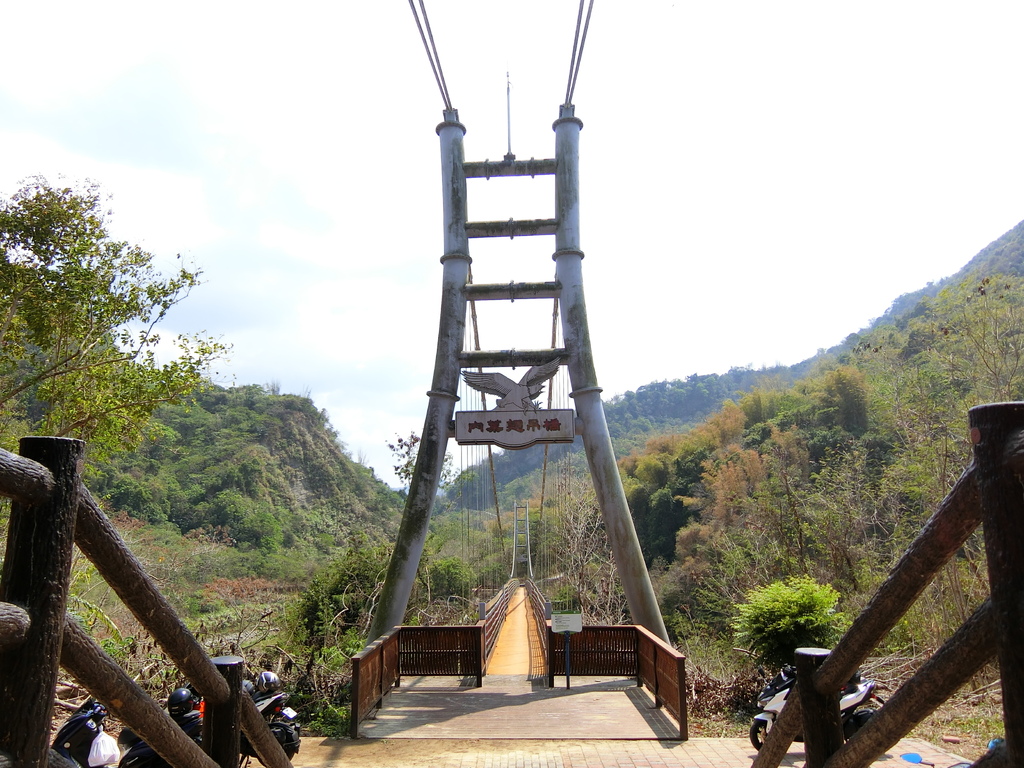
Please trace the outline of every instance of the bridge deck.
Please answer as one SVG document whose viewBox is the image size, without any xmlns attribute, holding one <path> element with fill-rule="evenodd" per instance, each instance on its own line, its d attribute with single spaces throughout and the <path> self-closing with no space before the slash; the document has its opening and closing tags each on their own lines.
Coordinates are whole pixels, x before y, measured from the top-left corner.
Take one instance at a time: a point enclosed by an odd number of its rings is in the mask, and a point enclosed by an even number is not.
<svg viewBox="0 0 1024 768">
<path fill-rule="evenodd" d="M 663 710 L 655 708 L 651 697 L 631 680 L 599 678 L 572 678 L 571 688 L 547 688 L 543 676 L 531 680 L 525 675 L 496 676 L 487 675 L 482 688 L 455 686 L 450 678 L 418 678 L 405 682 L 388 696 L 375 718 L 364 721 L 360 730 L 362 736 L 372 738 L 417 738 L 594 739 L 678 739 L 678 726 Z"/>
<path fill-rule="evenodd" d="M 500 632 L 486 670 L 487 675 L 518 675 L 539 677 L 543 675 L 545 668 L 538 627 L 532 611 L 526 589 L 518 587 L 509 602 L 504 623 Z"/>
<path fill-rule="evenodd" d="M 310 740 L 292 762 L 296 768 L 345 768 L 349 766 L 459 768 L 619 768 L 624 765 L 666 768 L 748 768 L 756 753 L 746 739 L 695 738 L 685 742 L 676 741 L 679 725 L 662 709 L 656 709 L 648 692 L 637 687 L 634 680 L 618 678 L 572 677 L 570 690 L 564 687 L 564 678 L 555 678 L 561 685 L 547 689 L 538 631 L 524 590 L 518 590 L 510 602 L 505 624 L 488 667 L 482 688 L 472 687 L 475 680 L 430 677 L 408 678 L 384 700 L 383 708 L 360 728 L 362 739 L 356 741 Z M 904 768 L 908 765 L 897 757 L 904 752 L 917 752 L 938 766 L 952 763 L 954 756 L 917 739 L 907 739 L 890 749 L 886 756 L 872 764 L 872 768 Z M 781 766 L 798 768 L 804 765 L 803 747 L 793 743 Z"/>
</svg>

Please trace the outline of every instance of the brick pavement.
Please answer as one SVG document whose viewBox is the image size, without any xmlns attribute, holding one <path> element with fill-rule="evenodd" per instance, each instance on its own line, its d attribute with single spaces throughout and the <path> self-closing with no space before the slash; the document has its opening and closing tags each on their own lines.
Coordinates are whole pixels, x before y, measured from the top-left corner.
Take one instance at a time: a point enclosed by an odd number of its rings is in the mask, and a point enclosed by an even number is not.
<svg viewBox="0 0 1024 768">
<path fill-rule="evenodd" d="M 745 739 L 697 738 L 686 741 L 628 740 L 387 739 L 334 740 L 310 738 L 303 741 L 302 750 L 292 761 L 295 768 L 461 768 L 749 768 L 756 753 Z M 899 759 L 902 752 L 916 752 L 939 768 L 951 765 L 960 758 L 921 740 L 905 739 L 874 764 L 872 768 L 909 768 L 909 764 Z M 802 746 L 795 743 L 782 763 L 783 768 L 802 768 L 804 762 Z"/>
</svg>

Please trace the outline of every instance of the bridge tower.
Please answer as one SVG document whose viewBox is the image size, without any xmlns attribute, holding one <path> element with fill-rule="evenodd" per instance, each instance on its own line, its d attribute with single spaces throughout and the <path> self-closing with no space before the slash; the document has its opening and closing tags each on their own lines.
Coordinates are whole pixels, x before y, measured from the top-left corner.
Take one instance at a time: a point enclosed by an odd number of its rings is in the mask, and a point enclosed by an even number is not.
<svg viewBox="0 0 1024 768">
<path fill-rule="evenodd" d="M 583 286 L 579 196 L 579 136 L 583 125 L 568 99 L 554 124 L 555 159 L 519 161 L 510 152 L 502 162 L 465 162 L 463 148 L 464 128 L 455 109 L 447 108 L 437 130 L 440 142 L 444 227 L 444 244 L 440 318 L 433 377 L 428 396 L 425 420 L 399 535 L 388 568 L 382 596 L 370 629 L 371 641 L 403 621 L 422 551 L 450 437 L 461 371 L 466 368 L 545 366 L 554 361 L 567 366 L 575 409 L 566 426 L 579 430 L 612 551 L 633 620 L 666 640 L 667 634 L 645 565 L 619 475 L 600 394 L 590 340 Z M 463 349 L 468 301 L 539 299 L 557 299 L 564 347 L 560 349 L 467 352 Z M 470 238 L 554 235 L 555 281 L 492 285 L 470 283 Z M 525 221 L 467 222 L 467 178 L 553 175 L 555 180 L 555 218 Z"/>
<path fill-rule="evenodd" d="M 516 503 L 513 527 L 513 562 L 509 579 L 522 578 L 533 579 L 533 572 L 530 545 L 529 518 L 529 506 Z"/>
</svg>

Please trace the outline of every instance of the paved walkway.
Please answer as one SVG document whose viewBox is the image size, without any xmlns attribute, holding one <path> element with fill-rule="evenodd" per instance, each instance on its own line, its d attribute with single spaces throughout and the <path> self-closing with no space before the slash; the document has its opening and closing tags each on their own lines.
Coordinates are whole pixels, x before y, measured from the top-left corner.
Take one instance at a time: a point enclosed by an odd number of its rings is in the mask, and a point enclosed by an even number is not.
<svg viewBox="0 0 1024 768">
<path fill-rule="evenodd" d="M 749 768 L 756 753 L 745 739 L 697 738 L 685 742 L 638 740 L 493 740 L 471 739 L 446 740 L 402 739 L 318 740 L 304 738 L 300 752 L 292 761 L 295 768 L 493 768 Z M 873 763 L 873 768 L 911 768 L 898 757 L 902 752 L 917 752 L 927 761 L 941 768 L 958 761 L 956 757 L 920 740 L 908 739 L 901 742 L 882 759 Z M 781 765 L 787 768 L 802 768 L 804 761 L 801 745 L 793 745 Z"/>
<path fill-rule="evenodd" d="M 679 742 L 678 724 L 662 709 L 655 708 L 649 693 L 627 678 L 572 677 L 571 688 L 565 689 L 565 678 L 556 678 L 556 688 L 547 688 L 533 619 L 524 590 L 517 591 L 510 602 L 506 622 L 481 689 L 453 678 L 405 678 L 400 687 L 387 696 L 377 716 L 362 723 L 358 741 L 304 738 L 300 752 L 292 761 L 294 768 L 628 768 L 749 768 L 757 753 L 746 739 L 696 738 Z M 874 764 L 872 768 L 909 768 L 898 755 L 913 751 L 940 768 L 960 759 L 921 740 L 907 739 Z M 793 744 L 781 765 L 787 768 L 803 768 L 803 745 Z"/>
<path fill-rule="evenodd" d="M 294 768 L 346 768 L 358 766 L 377 768 L 679 768 L 748 768 L 757 753 L 746 739 L 695 738 L 678 741 L 678 725 L 664 710 L 655 708 L 649 694 L 629 679 L 572 678 L 572 687 L 547 689 L 544 680 L 532 681 L 520 676 L 486 677 L 482 688 L 461 687 L 444 678 L 420 678 L 403 682 L 403 687 L 390 694 L 375 719 L 364 721 L 359 741 L 304 738 L 301 752 L 293 761 Z M 874 764 L 873 768 L 909 768 L 898 755 L 917 751 L 926 761 L 942 768 L 962 759 L 921 740 L 905 739 Z M 803 768 L 803 745 L 795 742 L 781 766 Z"/>
</svg>

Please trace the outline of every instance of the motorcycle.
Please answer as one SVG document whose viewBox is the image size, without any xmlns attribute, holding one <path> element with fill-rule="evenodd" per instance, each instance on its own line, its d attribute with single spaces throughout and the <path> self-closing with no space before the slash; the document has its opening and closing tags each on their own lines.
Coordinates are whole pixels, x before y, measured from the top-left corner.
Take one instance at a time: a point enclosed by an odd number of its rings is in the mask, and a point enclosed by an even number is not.
<svg viewBox="0 0 1024 768">
<path fill-rule="evenodd" d="M 289 760 L 299 751 L 301 726 L 296 721 L 297 712 L 286 705 L 289 695 L 281 690 L 281 684 L 277 674 L 265 670 L 257 677 L 255 685 L 246 680 L 243 686 L 252 699 L 257 709 L 267 723 L 270 730 L 281 746 Z M 243 756 L 247 758 L 255 757 L 260 759 L 255 750 L 243 732 L 241 739 L 241 751 Z"/>
<path fill-rule="evenodd" d="M 200 705 L 200 699 L 190 688 L 182 687 L 173 691 L 168 699 L 167 708 L 171 717 L 197 744 L 201 743 L 203 714 Z M 153 748 L 129 731 L 126 735 L 123 731 L 118 743 L 127 748 L 118 764 L 118 768 L 170 768 L 170 766 Z"/>
<path fill-rule="evenodd" d="M 103 722 L 108 714 L 107 708 L 93 698 L 89 698 L 79 707 L 72 714 L 56 734 L 52 747 L 54 751 L 83 768 L 94 768 L 117 764 L 120 753 L 115 739 L 104 731 Z"/>
<path fill-rule="evenodd" d="M 751 743 L 756 750 L 760 750 L 765 738 L 785 704 L 788 696 L 796 681 L 796 668 L 787 664 L 762 690 L 758 696 L 757 703 L 761 711 L 754 716 L 749 734 Z M 873 700 L 882 705 L 882 699 L 875 694 L 876 682 L 871 680 L 864 681 L 857 671 L 841 691 L 840 706 L 844 735 L 847 740 L 874 715 L 876 709 L 867 705 Z M 796 739 L 801 742 L 802 737 Z"/>
</svg>

